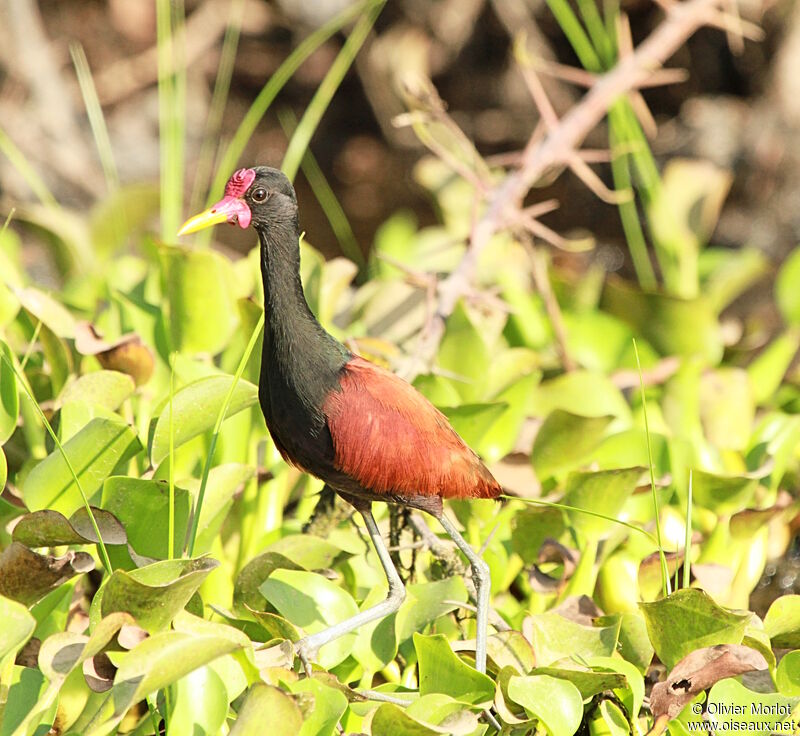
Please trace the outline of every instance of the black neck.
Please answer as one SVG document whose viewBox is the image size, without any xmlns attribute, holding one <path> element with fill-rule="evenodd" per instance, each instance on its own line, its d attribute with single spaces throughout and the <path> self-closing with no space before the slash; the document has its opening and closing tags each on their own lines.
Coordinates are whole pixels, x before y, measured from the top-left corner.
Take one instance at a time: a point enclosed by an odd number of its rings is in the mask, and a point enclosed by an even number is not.
<svg viewBox="0 0 800 736">
<path fill-rule="evenodd" d="M 261 373 L 262 393 L 267 386 L 273 397 L 284 392 L 302 409 L 316 413 L 321 411 L 321 406 L 328 392 L 338 384 L 338 374 L 345 363 L 352 357 L 348 350 L 324 330 L 310 310 L 303 292 L 300 277 L 299 230 L 296 215 L 280 220 L 272 220 L 268 228 L 263 228 L 256 224 L 261 246 L 261 262 L 266 318 Z"/>
</svg>

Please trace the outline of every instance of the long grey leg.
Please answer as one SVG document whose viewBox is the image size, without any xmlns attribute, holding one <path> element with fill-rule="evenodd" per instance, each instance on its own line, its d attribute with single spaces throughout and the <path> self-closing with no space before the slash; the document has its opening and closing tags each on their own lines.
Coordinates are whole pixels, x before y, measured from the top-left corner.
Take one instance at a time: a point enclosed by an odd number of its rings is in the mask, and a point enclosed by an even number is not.
<svg viewBox="0 0 800 736">
<path fill-rule="evenodd" d="M 383 618 L 398 610 L 406 596 L 405 587 L 392 561 L 368 504 L 365 508 L 359 508 L 366 525 L 367 530 L 383 567 L 389 584 L 389 593 L 385 600 L 354 616 L 317 633 L 304 637 L 294 645 L 308 675 L 310 675 L 310 660 L 314 658 L 320 647 L 372 621 Z"/>
<path fill-rule="evenodd" d="M 476 590 L 477 601 L 476 642 L 476 668 L 480 673 L 485 673 L 486 669 L 489 601 L 491 584 L 489 567 L 485 562 L 468 544 L 457 529 L 444 513 L 435 516 L 444 529 L 467 558 L 470 563 Z"/>
</svg>

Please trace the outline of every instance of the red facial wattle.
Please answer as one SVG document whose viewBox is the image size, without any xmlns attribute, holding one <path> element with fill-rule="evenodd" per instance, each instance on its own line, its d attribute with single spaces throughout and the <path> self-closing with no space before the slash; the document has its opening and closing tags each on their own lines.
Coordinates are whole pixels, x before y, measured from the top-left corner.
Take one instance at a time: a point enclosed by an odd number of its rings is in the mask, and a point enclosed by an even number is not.
<svg viewBox="0 0 800 736">
<path fill-rule="evenodd" d="M 211 212 L 217 214 L 226 214 L 229 224 L 237 224 L 245 230 L 249 226 L 252 216 L 250 208 L 242 198 L 255 179 L 256 173 L 253 169 L 243 168 L 236 171 L 227 182 L 225 189 L 225 197 L 211 208 Z"/>
</svg>

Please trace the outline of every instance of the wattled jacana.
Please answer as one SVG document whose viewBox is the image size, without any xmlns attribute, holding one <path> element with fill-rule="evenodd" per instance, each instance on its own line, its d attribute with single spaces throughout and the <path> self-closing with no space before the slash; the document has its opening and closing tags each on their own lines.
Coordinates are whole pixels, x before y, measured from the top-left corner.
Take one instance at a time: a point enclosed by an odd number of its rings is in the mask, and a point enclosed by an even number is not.
<svg viewBox="0 0 800 736">
<path fill-rule="evenodd" d="M 501 492 L 500 486 L 475 453 L 470 450 L 439 411 L 414 388 L 395 375 L 354 354 L 325 331 L 307 306 L 300 279 L 298 207 L 294 188 L 280 170 L 261 166 L 236 170 L 226 185 L 224 199 L 186 222 L 179 232 L 180 236 L 223 222 L 254 227 L 259 237 L 266 317 L 259 388 L 260 404 L 274 443 L 286 461 L 326 482 L 361 513 L 389 583 L 389 594 L 385 601 L 327 629 L 300 640 L 295 647 L 306 669 L 320 647 L 371 621 L 382 618 L 399 609 L 406 591 L 371 514 L 371 501 L 391 502 L 426 511 L 436 518 L 470 562 L 477 593 L 476 669 L 485 673 L 490 571 L 443 512 L 442 498 L 496 498 Z"/>
</svg>

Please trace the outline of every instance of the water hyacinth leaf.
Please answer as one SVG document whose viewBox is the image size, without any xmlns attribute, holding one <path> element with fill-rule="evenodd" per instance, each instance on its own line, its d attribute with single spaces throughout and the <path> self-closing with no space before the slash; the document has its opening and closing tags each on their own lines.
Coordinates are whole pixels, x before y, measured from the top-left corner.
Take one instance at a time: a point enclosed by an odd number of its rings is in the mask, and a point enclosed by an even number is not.
<svg viewBox="0 0 800 736">
<path fill-rule="evenodd" d="M 752 614 L 729 611 L 716 604 L 706 592 L 696 589 L 681 589 L 661 600 L 640 605 L 646 620 L 649 637 L 660 660 L 670 669 L 685 656 L 694 650 L 718 644 L 740 644 Z"/>
<path fill-rule="evenodd" d="M 785 595 L 776 599 L 770 606 L 764 619 L 764 627 L 772 642 L 772 647 L 783 648 L 800 648 L 800 595 Z"/>
<path fill-rule="evenodd" d="M 247 608 L 248 612 L 255 620 L 262 629 L 266 638 L 260 639 L 260 641 L 267 641 L 270 639 L 285 639 L 292 642 L 299 641 L 302 635 L 290 622 L 283 617 L 273 613 Z"/>
<path fill-rule="evenodd" d="M 540 379 L 540 374 L 531 374 L 520 379 L 502 392 L 496 397 L 498 401 L 506 404 L 508 408 L 490 427 L 478 445 L 473 446 L 488 463 L 499 461 L 513 450 L 524 422 L 529 415 L 532 401 L 533 392 Z"/>
<path fill-rule="evenodd" d="M 694 503 L 702 507 L 713 510 L 719 514 L 728 514 L 737 512 L 748 507 L 751 503 L 758 484 L 758 479 L 746 475 L 736 476 L 722 476 L 699 470 L 693 469 L 693 495 Z"/>
<path fill-rule="evenodd" d="M 767 403 L 776 393 L 800 346 L 800 327 L 793 327 L 776 336 L 763 351 L 750 362 L 746 370 L 754 400 L 759 405 Z"/>
<path fill-rule="evenodd" d="M 406 715 L 425 724 L 436 726 L 435 731 L 439 733 L 446 733 L 452 736 L 465 736 L 474 733 L 479 724 L 478 715 L 470 710 L 462 703 L 445 694 L 437 693 L 430 693 L 419 698 L 410 704 L 405 711 Z"/>
<path fill-rule="evenodd" d="M 411 638 L 415 632 L 420 631 L 440 617 L 456 609 L 456 602 L 464 602 L 468 599 L 465 584 L 459 576 L 436 581 L 406 585 L 407 596 L 398 612 L 396 622 L 397 642 L 401 643 Z"/>
<path fill-rule="evenodd" d="M 4 488 L 6 483 L 8 470 L 7 465 L 7 460 L 3 449 L 0 445 L 0 488 Z M 2 511 L 2 506 L 0 506 L 0 511 Z"/>
<path fill-rule="evenodd" d="M 334 733 L 338 722 L 347 707 L 348 702 L 346 696 L 338 689 L 330 687 L 315 679 L 307 678 L 289 684 L 290 691 L 301 696 L 306 693 L 313 697 L 313 709 L 305 713 L 305 718 L 297 736 L 323 736 Z"/>
<path fill-rule="evenodd" d="M 249 561 L 238 574 L 234 586 L 233 599 L 234 609 L 241 615 L 245 615 L 249 611 L 263 611 L 267 605 L 267 601 L 258 589 L 276 569 L 302 570 L 303 568 L 284 555 L 274 551 L 266 551 Z"/>
<path fill-rule="evenodd" d="M 550 736 L 574 736 L 581 722 L 583 714 L 583 703 L 579 690 L 570 682 L 543 675 L 533 675 L 531 676 L 514 676 L 509 679 L 507 688 L 509 697 L 524 707 L 530 715 L 540 720 Z"/>
<path fill-rule="evenodd" d="M 610 700 L 605 699 L 600 702 L 598 709 L 598 715 L 603 721 L 603 725 L 607 730 L 609 736 L 627 736 L 631 731 L 629 722 L 625 714 L 620 707 Z"/>
<path fill-rule="evenodd" d="M 579 691 L 583 700 L 587 700 L 596 694 L 612 690 L 626 688 L 627 680 L 623 674 L 615 672 L 598 672 L 586 669 L 559 667 L 538 667 L 531 670 L 528 674 L 533 675 L 544 675 L 571 682 Z"/>
<path fill-rule="evenodd" d="M 586 626 L 570 620 L 553 611 L 530 616 L 525 622 L 523 629 L 526 633 L 530 625 L 530 634 L 529 638 L 536 653 L 538 666 L 548 666 L 561 659 L 575 657 L 586 659 L 597 656 L 611 656 L 616 649 L 620 626 L 618 621 L 614 624 L 600 627 Z"/>
<path fill-rule="evenodd" d="M 206 665 L 190 672 L 172 685 L 169 691 L 171 707 L 170 724 L 170 734 L 177 736 L 195 736 L 195 734 L 218 734 L 228 714 L 228 702 L 225 684 L 220 677 L 210 666 Z"/>
<path fill-rule="evenodd" d="M 174 618 L 186 605 L 208 575 L 220 563 L 210 558 L 201 558 L 193 560 L 169 560 L 157 562 L 132 571 L 116 570 L 96 597 L 101 597 L 100 607 L 103 617 L 117 611 L 125 611 L 131 614 L 142 628 L 152 632 L 167 628 Z"/>
<path fill-rule="evenodd" d="M 202 538 L 203 533 L 213 524 L 216 531 L 224 519 L 218 519 L 219 515 L 231 505 L 234 493 L 255 474 L 255 468 L 241 463 L 225 463 L 211 468 L 209 474 L 202 508 L 198 525 L 198 539 Z M 185 484 L 187 489 L 196 498 L 199 491 L 200 479 L 189 479 Z"/>
<path fill-rule="evenodd" d="M 4 623 L 0 630 L 0 664 L 8 654 L 15 653 L 28 639 L 36 627 L 36 620 L 21 603 L 4 596 L 0 595 L 0 619 Z"/>
<path fill-rule="evenodd" d="M 262 736 L 265 722 L 270 724 L 270 736 L 298 736 L 303 724 L 303 718 L 300 709 L 290 695 L 279 689 L 263 683 L 256 683 L 249 690 L 228 736 Z"/>
<path fill-rule="evenodd" d="M 775 296 L 777 304 L 783 318 L 787 324 L 794 326 L 800 325 L 800 292 L 797 287 L 800 282 L 800 247 L 794 249 L 784 262 L 777 276 L 775 284 Z"/>
<path fill-rule="evenodd" d="M 230 260 L 213 250 L 197 250 L 175 247 L 164 247 L 162 253 L 166 276 L 166 293 L 169 299 L 171 335 L 174 347 L 185 353 L 205 353 L 216 355 L 225 347 L 239 323 L 238 311 L 235 299 L 236 289 L 236 279 Z"/>
<path fill-rule="evenodd" d="M 63 405 L 71 401 L 79 401 L 99 406 L 111 411 L 116 410 L 133 392 L 135 388 L 135 383 L 129 375 L 115 371 L 103 370 L 85 374 L 67 385 L 62 391 L 58 399 L 58 404 Z"/>
<path fill-rule="evenodd" d="M 465 663 L 453 652 L 446 637 L 441 634 L 427 636 L 414 632 L 413 639 L 418 661 L 420 694 L 424 696 L 431 693 L 443 693 L 461 702 L 476 705 L 484 705 L 493 701 L 495 694 L 495 684 L 488 676 L 479 672 Z"/>
<path fill-rule="evenodd" d="M 80 507 L 69 520 L 58 512 L 45 509 L 27 514 L 20 518 L 12 533 L 12 539 L 29 547 L 47 547 L 65 545 L 99 543 L 98 539 L 85 508 Z M 113 515 L 101 509 L 92 508 L 92 511 L 104 544 L 124 544 L 127 540 L 125 529 Z"/>
<path fill-rule="evenodd" d="M 787 697 L 779 693 L 764 693 L 749 689 L 737 679 L 727 678 L 716 683 L 708 694 L 707 717 L 715 732 L 720 733 L 740 730 L 764 735 L 791 731 L 796 726 L 792 714 L 800 699 Z M 737 706 L 734 713 L 732 706 Z"/>
<path fill-rule="evenodd" d="M 521 674 L 526 674 L 536 665 L 535 656 L 531 645 L 520 632 L 512 630 L 510 631 L 500 631 L 489 636 L 487 642 L 487 655 L 494 662 L 498 669 L 506 667 L 513 667 Z"/>
<path fill-rule="evenodd" d="M 616 518 L 627 500 L 634 491 L 640 478 L 645 470 L 641 466 L 623 469 L 594 472 L 571 472 L 567 478 L 563 503 L 578 508 Z M 585 538 L 598 539 L 619 528 L 617 524 L 598 517 L 571 511 L 566 512 L 572 526 Z"/>
<path fill-rule="evenodd" d="M 107 477 L 141 450 L 141 446 L 134 430 L 123 422 L 102 418 L 96 418 L 62 446 L 87 496 L 90 501 Z M 32 511 L 48 508 L 69 516 L 83 504 L 79 490 L 61 452 L 57 449 L 31 470 L 22 489 L 22 495 L 26 505 Z"/>
<path fill-rule="evenodd" d="M 128 545 L 140 556 L 156 559 L 165 559 L 171 556 L 168 550 L 169 528 L 169 487 L 167 482 L 120 476 L 113 476 L 105 480 L 102 493 L 101 506 L 116 517 L 126 529 Z M 174 491 L 174 546 L 172 556 L 179 556 L 186 534 L 191 507 L 191 497 L 188 491 L 175 486 Z"/>
<path fill-rule="evenodd" d="M 637 718 L 643 703 L 645 692 L 645 682 L 641 669 L 623 657 L 617 656 L 613 657 L 593 657 L 586 662 L 593 670 L 601 672 L 617 672 L 625 677 L 625 685 L 621 688 L 614 688 L 613 691 L 623 704 L 633 720 Z"/>
<path fill-rule="evenodd" d="M 0 555 L 0 595 L 30 606 L 73 576 L 94 570 L 94 562 L 91 556 L 84 552 L 68 552 L 60 557 L 37 554 L 18 542 L 12 542 Z"/>
<path fill-rule="evenodd" d="M 70 312 L 58 301 L 44 292 L 34 287 L 13 289 L 15 295 L 23 307 L 38 321 L 47 327 L 59 338 L 74 338 L 76 321 Z"/>
<path fill-rule="evenodd" d="M 540 383 L 533 393 L 531 411 L 534 416 L 545 417 L 556 409 L 586 417 L 602 417 L 608 415 L 619 419 L 622 426 L 630 423 L 631 411 L 620 389 L 613 384 L 609 378 L 599 373 L 577 370 Z"/>
<path fill-rule="evenodd" d="M 505 403 L 492 403 L 490 404 L 464 404 L 460 406 L 442 408 L 442 411 L 448 419 L 455 430 L 470 447 L 477 448 L 490 430 L 507 412 L 509 406 Z"/>
<path fill-rule="evenodd" d="M 283 537 L 269 546 L 269 551 L 277 553 L 288 558 L 301 567 L 310 570 L 332 567 L 337 559 L 341 556 L 349 556 L 342 548 L 326 540 L 311 534 L 292 534 Z"/>
<path fill-rule="evenodd" d="M 622 360 L 627 354 L 634 336 L 630 327 L 619 319 L 601 311 L 591 310 L 583 310 L 575 313 L 564 313 L 564 320 L 566 331 L 566 347 L 570 356 L 583 368 L 601 373 L 609 373 L 621 367 Z"/>
<path fill-rule="evenodd" d="M 174 447 L 177 448 L 191 439 L 213 428 L 218 415 L 222 408 L 234 377 L 225 375 L 215 375 L 202 378 L 176 391 L 173 397 L 172 407 L 174 412 L 173 426 L 174 436 Z M 169 455 L 170 441 L 170 413 L 169 402 L 165 401 L 156 417 L 151 422 L 149 442 L 149 452 L 152 464 L 157 465 Z M 255 404 L 258 400 L 258 390 L 255 385 L 240 378 L 233 392 L 226 416 L 229 417 Z"/>
<path fill-rule="evenodd" d="M 450 733 L 448 731 L 423 723 L 409 715 L 406 710 L 392 703 L 383 703 L 377 708 L 371 722 L 371 733 L 375 736 L 437 736 L 442 733 Z"/>
<path fill-rule="evenodd" d="M 0 446 L 7 441 L 16 428 L 19 411 L 19 397 L 16 376 L 12 368 L 14 357 L 5 341 L 0 340 L 0 390 Z M 0 484 L 1 489 L 4 484 Z"/>
<path fill-rule="evenodd" d="M 379 672 L 390 662 L 394 659 L 397 653 L 397 641 L 395 629 L 396 613 L 366 624 L 358 629 L 352 653 L 353 657 L 363 666 L 366 671 Z M 382 586 L 376 586 L 368 594 L 359 607 L 362 612 L 381 602 L 386 597 L 387 589 Z"/>
<path fill-rule="evenodd" d="M 357 614 L 358 607 L 350 594 L 323 576 L 311 572 L 281 569 L 276 569 L 258 589 L 266 600 L 277 609 L 282 616 L 308 633 L 313 634 Z M 319 654 L 319 661 L 326 670 L 343 661 L 351 652 L 355 636 L 351 634 L 340 638 L 322 647 Z"/>
<path fill-rule="evenodd" d="M 748 443 L 755 415 L 755 403 L 751 390 L 747 372 L 738 368 L 721 368 L 702 374 L 700 381 L 700 412 L 706 438 L 713 444 L 722 449 L 743 450 Z"/>
<path fill-rule="evenodd" d="M 23 735 L 27 733 L 35 733 L 34 728 L 39 725 L 46 715 L 54 715 L 55 709 L 50 701 L 45 709 L 41 707 L 41 703 L 48 689 L 48 683 L 39 669 L 32 667 L 25 667 L 11 663 L 4 677 L 4 686 L 9 686 L 4 695 L 3 719 L 0 723 L 0 736 Z M 49 728 L 47 723 L 40 733 L 47 733 Z"/>
<path fill-rule="evenodd" d="M 645 467 L 649 466 L 648 437 L 644 430 L 636 429 L 629 429 L 603 438 L 598 446 L 590 452 L 586 460 L 596 466 L 601 470 L 632 467 L 636 466 Z M 670 470 L 670 448 L 668 440 L 664 435 L 651 430 L 649 438 L 652 453 L 655 476 L 660 477 Z"/>
<path fill-rule="evenodd" d="M 526 564 L 531 564 L 537 561 L 541 546 L 548 537 L 558 539 L 565 528 L 564 515 L 560 509 L 550 508 L 543 506 L 527 506 L 515 513 L 512 523 L 512 550 L 519 555 Z"/>
<path fill-rule="evenodd" d="M 712 365 L 718 364 L 723 354 L 722 334 L 718 320 L 710 301 L 704 297 L 685 299 L 665 294 L 645 293 L 615 280 L 607 282 L 601 306 L 612 314 L 625 321 L 637 332 L 642 334 L 661 355 L 699 356 Z"/>
<path fill-rule="evenodd" d="M 800 697 L 800 650 L 795 650 L 788 653 L 783 657 L 778 665 L 775 680 L 778 690 L 782 695 L 792 697 Z"/>
<path fill-rule="evenodd" d="M 465 403 L 473 403 L 481 400 L 484 395 L 491 358 L 489 350 L 480 332 L 473 323 L 463 305 L 459 303 L 448 320 L 439 350 L 437 360 L 439 367 L 462 380 L 454 381 L 454 386 Z M 469 360 L 463 359 L 468 354 Z"/>
<path fill-rule="evenodd" d="M 554 475 L 562 473 L 579 466 L 589 453 L 598 446 L 614 418 L 610 416 L 593 417 L 576 415 L 560 409 L 556 409 L 548 415 L 538 432 L 535 439 L 531 455 L 532 463 L 538 477 L 543 480 Z"/>
<path fill-rule="evenodd" d="M 91 210 L 89 224 L 91 241 L 95 252 L 108 256 L 112 255 L 124 244 L 124 240 L 132 234 L 140 231 L 153 214 L 157 212 L 160 199 L 157 186 L 147 183 L 135 183 L 116 188 L 111 194 L 97 203 Z"/>
<path fill-rule="evenodd" d="M 435 374 L 423 374 L 416 377 L 412 385 L 435 406 L 442 407 L 454 407 L 459 405 L 460 399 L 458 392 L 455 388 L 451 379 Z"/>
</svg>

